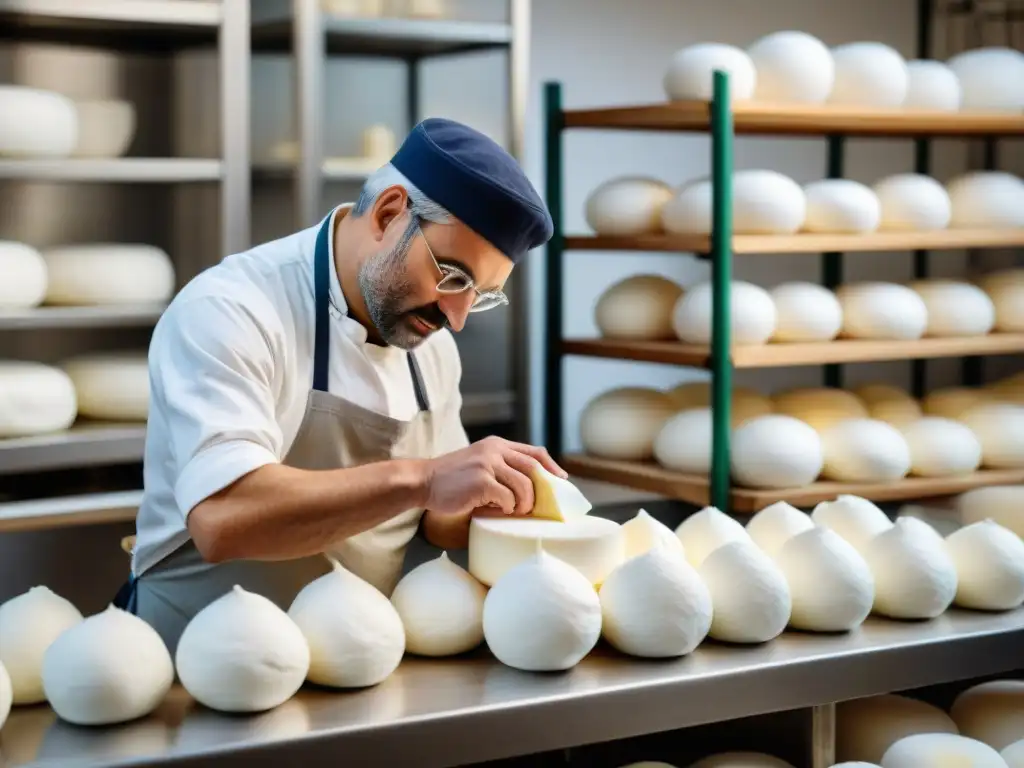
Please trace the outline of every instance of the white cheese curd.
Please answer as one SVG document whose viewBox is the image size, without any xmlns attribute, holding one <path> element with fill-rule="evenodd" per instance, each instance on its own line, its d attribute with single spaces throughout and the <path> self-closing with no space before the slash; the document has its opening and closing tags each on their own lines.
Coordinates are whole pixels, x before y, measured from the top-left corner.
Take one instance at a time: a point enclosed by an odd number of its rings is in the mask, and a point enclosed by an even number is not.
<svg viewBox="0 0 1024 768">
<path fill-rule="evenodd" d="M 976 406 L 986 402 L 986 393 L 982 390 L 964 387 L 949 387 L 935 390 L 927 394 L 922 400 L 922 408 L 925 414 L 956 420 L 961 419 L 963 415 Z"/>
<path fill-rule="evenodd" d="M 973 432 L 966 426 L 951 419 L 930 416 L 921 418 L 901 429 L 910 451 L 912 475 L 924 477 L 943 477 L 970 474 L 979 468 L 982 458 L 982 446 Z"/>
<path fill-rule="evenodd" d="M 877 230 L 881 222 L 881 206 L 878 196 L 869 186 L 849 179 L 823 179 L 805 185 L 803 189 L 806 197 L 806 215 L 802 230 L 808 232 L 850 234 L 863 234 Z"/>
<path fill-rule="evenodd" d="M 208 708 L 224 712 L 257 712 L 269 710 L 287 701 L 299 690 L 310 668 L 310 648 L 301 630 L 290 616 L 267 598 L 236 586 L 205 607 L 190 620 L 180 638 L 175 657 L 178 676 L 183 687 L 198 701 Z"/>
<path fill-rule="evenodd" d="M 556 475 L 538 464 L 532 469 L 531 478 L 534 494 L 534 505 L 531 513 L 534 518 L 564 521 L 584 516 L 592 509 L 592 505 L 578 488 L 569 480 Z"/>
<path fill-rule="evenodd" d="M 596 234 L 606 236 L 632 236 L 655 233 L 661 231 L 661 209 L 672 196 L 674 188 L 659 179 L 642 176 L 623 176 L 606 180 L 590 192 L 585 201 L 585 219 Z"/>
<path fill-rule="evenodd" d="M 8 309 L 26 309 L 35 307 L 42 303 L 46 293 L 47 279 L 46 264 L 40 252 L 24 243 L 0 240 L 0 273 L 5 277 L 0 283 L 0 311 Z"/>
<path fill-rule="evenodd" d="M 983 466 L 994 469 L 1014 469 L 1024 467 L 1024 405 L 1001 403 L 989 403 L 974 407 L 963 414 L 960 420 L 975 434 L 981 445 Z"/>
<path fill-rule="evenodd" d="M 1000 755 L 1006 763 L 1009 768 L 1024 768 L 1024 739 L 1015 742 L 1003 750 Z"/>
<path fill-rule="evenodd" d="M 800 230 L 806 218 L 806 198 L 802 187 L 789 177 L 774 171 L 753 169 L 734 172 L 732 187 L 733 234 L 793 234 Z M 712 231 L 712 180 L 706 176 L 686 182 L 678 188 L 672 198 L 662 207 L 662 227 L 667 233 L 710 235 Z"/>
<path fill-rule="evenodd" d="M 756 69 L 756 82 L 753 98 L 761 102 L 819 104 L 826 101 L 832 89 L 834 78 L 834 64 L 831 52 L 827 46 L 817 38 L 802 31 L 786 30 L 769 34 L 756 41 L 746 49 Z"/>
<path fill-rule="evenodd" d="M 682 48 L 673 55 L 663 79 L 663 86 L 669 100 L 711 100 L 713 93 L 713 74 L 716 69 L 724 71 L 729 75 L 730 95 L 732 102 L 750 99 L 754 93 L 757 76 L 753 62 L 746 52 L 734 46 L 718 43 L 704 42 Z"/>
<path fill-rule="evenodd" d="M 30 436 L 65 430 L 73 424 L 77 414 L 77 400 L 73 382 L 65 372 L 56 367 L 35 362 L 8 360 L 0 360 L 0 439 Z"/>
<path fill-rule="evenodd" d="M 665 658 L 682 656 L 691 653 L 707 635 L 712 622 L 712 602 L 710 593 L 695 569 L 666 544 L 660 544 L 640 555 L 628 560 L 612 572 L 601 587 L 599 594 L 602 612 L 602 635 L 614 648 L 628 655 L 652 658 Z"/>
<path fill-rule="evenodd" d="M 776 325 L 772 340 L 776 342 L 820 342 L 833 340 L 839 334 L 843 321 L 842 307 L 833 292 L 821 286 L 806 282 L 790 282 L 779 285 L 769 292 L 775 307 Z"/>
<path fill-rule="evenodd" d="M 982 683 L 966 689 L 956 697 L 950 710 L 950 715 L 956 723 L 961 735 L 978 740 L 997 750 L 1003 750 L 1024 736 L 1024 681 L 1007 679 Z"/>
<path fill-rule="evenodd" d="M 862 761 L 872 764 L 879 764 L 889 747 L 903 738 L 917 734 L 957 734 L 957 727 L 950 717 L 942 710 L 928 703 L 900 695 L 888 694 L 840 702 L 836 706 L 836 759 L 842 761 Z"/>
<path fill-rule="evenodd" d="M 947 64 L 956 75 L 961 85 L 963 110 L 1021 112 L 1024 108 L 1024 54 L 1007 47 L 982 47 L 962 52 L 950 58 Z"/>
<path fill-rule="evenodd" d="M 911 282 L 908 286 L 921 297 L 927 307 L 928 319 L 925 335 L 932 337 L 986 336 L 995 326 L 995 305 L 981 288 L 964 281 L 941 279 L 926 279 Z"/>
<path fill-rule="evenodd" d="M 158 247 L 142 244 L 99 243 L 53 247 L 42 252 L 48 270 L 48 283 L 45 303 L 55 305 L 112 305 L 162 303 L 171 298 L 175 287 L 175 270 L 168 254 Z"/>
<path fill-rule="evenodd" d="M 869 500 L 853 495 L 840 494 L 834 501 L 822 501 L 814 508 L 811 517 L 815 524 L 833 530 L 863 554 L 866 544 L 877 535 L 891 528 L 893 524 L 882 510 Z"/>
<path fill-rule="evenodd" d="M 873 185 L 872 189 L 878 197 L 881 208 L 881 219 L 879 230 L 884 231 L 920 231 L 939 230 L 947 228 L 951 220 L 952 212 L 951 200 L 945 187 L 933 178 L 925 175 L 912 173 L 900 173 L 884 177 Z"/>
<path fill-rule="evenodd" d="M 413 569 L 401 579 L 392 594 L 391 601 L 404 627 L 406 651 L 417 655 L 436 657 L 456 655 L 477 647 L 483 640 L 482 614 L 487 589 L 465 570 L 450 560 L 445 551 L 440 556 Z"/>
<path fill-rule="evenodd" d="M 64 361 L 61 366 L 71 379 L 75 387 L 79 416 L 112 421 L 147 421 L 150 393 L 148 359 L 147 352 L 108 352 L 110 353 L 80 355 Z"/>
<path fill-rule="evenodd" d="M 904 738 L 892 745 L 886 752 L 881 761 L 882 768 L 945 768 L 952 766 L 967 768 L 1006 768 L 1006 764 L 995 750 L 980 742 L 957 734 L 918 734 Z"/>
<path fill-rule="evenodd" d="M 794 536 L 784 543 L 775 559 L 786 579 L 792 599 L 792 608 L 789 625 L 795 629 L 818 632 L 842 632 L 851 630 L 862 624 L 871 611 L 874 597 L 874 582 L 871 571 L 864 559 L 853 547 L 834 532 L 824 528 L 815 526 Z"/>
<path fill-rule="evenodd" d="M 72 603 L 44 586 L 34 586 L 27 591 L 4 602 L 0 607 L 0 661 L 7 669 L 12 687 L 13 703 L 17 705 L 33 704 L 45 701 L 42 678 L 43 657 L 50 644 L 65 631 L 83 621 L 83 615 Z"/>
<path fill-rule="evenodd" d="M 779 501 L 759 511 L 747 523 L 745 527 L 752 540 L 767 554 L 774 558 L 786 542 L 795 536 L 815 527 L 810 516 L 784 501 Z"/>
<path fill-rule="evenodd" d="M 72 153 L 78 141 L 79 127 L 78 115 L 74 102 L 65 96 L 54 92 L 28 87 L 12 85 L 0 85 L 0 114 L 6 117 L 0 124 L 0 156 L 27 158 L 50 158 L 67 157 Z"/>
<path fill-rule="evenodd" d="M 819 432 L 841 421 L 853 418 L 865 418 L 869 415 L 866 406 L 852 393 L 842 389 L 826 387 L 801 387 L 777 393 L 773 398 L 774 410 L 778 413 L 800 420 Z"/>
<path fill-rule="evenodd" d="M 907 62 L 908 76 L 908 91 L 902 107 L 909 109 L 919 109 L 952 112 L 959 111 L 962 99 L 962 91 L 958 77 L 949 66 L 942 62 L 931 60 L 912 60 Z"/>
<path fill-rule="evenodd" d="M 974 489 L 963 494 L 956 500 L 962 524 L 970 524 L 990 519 L 1024 538 L 1024 485 L 1005 485 Z"/>
<path fill-rule="evenodd" d="M 625 559 L 630 559 L 643 554 L 661 545 L 665 545 L 667 551 L 681 556 L 685 556 L 683 545 L 672 529 L 653 517 L 643 509 L 639 509 L 637 515 L 621 526 L 621 533 L 624 541 Z"/>
<path fill-rule="evenodd" d="M 952 209 L 951 228 L 999 229 L 1024 227 L 1024 180 L 1013 174 L 997 171 L 972 171 L 953 178 L 946 185 L 951 201 Z"/>
<path fill-rule="evenodd" d="M 592 584 L 575 568 L 546 552 L 537 544 L 534 555 L 509 570 L 489 591 L 484 603 L 483 620 L 484 637 L 490 650 L 499 661 L 509 667 L 527 671 L 556 671 L 569 669 L 577 664 L 594 648 L 600 637 L 602 622 L 600 599 Z"/>
<path fill-rule="evenodd" d="M 791 764 L 778 758 L 764 753 L 746 752 L 728 752 L 706 757 L 692 764 L 689 768 L 794 768 Z"/>
<path fill-rule="evenodd" d="M 682 287 L 667 278 L 657 275 L 633 275 L 617 282 L 605 290 L 599 298 L 595 307 L 595 322 L 602 337 L 614 339 L 661 340 L 674 338 L 672 319 L 674 307 L 683 293 Z"/>
<path fill-rule="evenodd" d="M 871 419 L 849 419 L 829 428 L 822 433 L 824 461 L 822 475 L 826 478 L 842 482 L 887 482 L 901 479 L 907 475 L 911 468 L 911 458 L 909 446 L 898 429 L 887 423 Z"/>
<path fill-rule="evenodd" d="M 946 548 L 956 567 L 958 582 L 955 604 L 964 608 L 994 611 L 1011 611 L 1024 603 L 1024 541 L 1011 531 L 990 520 L 985 520 L 962 527 L 946 537 Z"/>
<path fill-rule="evenodd" d="M 867 407 L 867 414 L 870 418 L 888 423 L 901 428 L 923 417 L 921 406 L 910 394 L 900 387 L 884 384 L 869 384 L 854 389 L 853 394 Z"/>
<path fill-rule="evenodd" d="M 843 323 L 842 334 L 847 338 L 885 340 L 915 340 L 921 338 L 927 330 L 929 321 L 927 305 L 918 293 L 907 286 L 882 282 L 861 282 L 842 285 L 835 291 L 843 312 Z"/>
<path fill-rule="evenodd" d="M 607 391 L 591 399 L 584 408 L 579 419 L 581 441 L 584 452 L 600 458 L 628 461 L 643 461 L 652 458 L 654 442 L 663 425 L 677 411 L 667 393 L 655 389 L 640 387 L 619 387 Z"/>
<path fill-rule="evenodd" d="M 699 567 L 698 571 L 712 598 L 712 623 L 708 636 L 721 641 L 742 644 L 755 644 L 769 641 L 782 633 L 790 619 L 792 607 L 791 595 L 785 577 L 779 567 L 748 538 L 729 542 L 712 551 Z"/>
<path fill-rule="evenodd" d="M 41 674 L 45 698 L 60 718 L 76 725 L 112 725 L 140 718 L 152 712 L 169 692 L 174 679 L 174 664 L 162 639 L 147 622 L 110 605 L 106 610 L 88 617 L 67 629 L 55 638 L 44 652 Z"/>
<path fill-rule="evenodd" d="M 870 107 L 899 107 L 905 102 L 909 86 L 909 75 L 906 61 L 895 49 L 878 42 L 855 42 L 834 47 L 832 52 L 835 68 L 835 79 L 827 102 L 836 105 Z"/>
<path fill-rule="evenodd" d="M 656 462 L 667 469 L 687 474 L 706 475 L 710 472 L 711 464 L 713 436 L 712 410 L 708 408 L 698 408 L 680 412 L 668 419 L 659 432 L 654 443 L 653 452 Z"/>
<path fill-rule="evenodd" d="M 708 506 L 686 518 L 675 530 L 675 534 L 682 543 L 688 562 L 697 569 L 711 553 L 725 544 L 736 541 L 752 543 L 749 534 L 739 522 L 712 506 Z"/>
<path fill-rule="evenodd" d="M 821 440 L 813 428 L 797 419 L 783 415 L 769 415 L 750 420 L 733 432 L 730 456 L 731 474 L 739 485 L 755 488 L 795 488 L 805 486 L 816 481 L 824 462 Z"/>
<path fill-rule="evenodd" d="M 768 342 L 776 330 L 776 310 L 770 294 L 764 288 L 742 281 L 733 281 L 730 287 L 730 319 L 732 344 L 737 345 L 759 345 Z M 711 282 L 706 281 L 689 287 L 674 307 L 672 323 L 675 334 L 683 342 L 694 344 L 711 344 L 713 334 L 712 321 L 713 289 Z"/>
</svg>

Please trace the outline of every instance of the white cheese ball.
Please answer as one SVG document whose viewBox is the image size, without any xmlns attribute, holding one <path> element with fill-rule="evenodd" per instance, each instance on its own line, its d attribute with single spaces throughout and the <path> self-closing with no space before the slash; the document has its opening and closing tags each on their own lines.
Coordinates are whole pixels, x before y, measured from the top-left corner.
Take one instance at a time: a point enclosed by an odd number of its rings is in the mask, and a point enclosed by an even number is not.
<svg viewBox="0 0 1024 768">
<path fill-rule="evenodd" d="M 961 421 L 977 436 L 982 448 L 982 466 L 994 469 L 1014 469 L 1024 467 L 1024 406 L 1015 404 L 991 403 L 977 406 L 969 410 L 961 416 Z"/>
<path fill-rule="evenodd" d="M 78 115 L 74 102 L 65 96 L 54 92 L 29 87 L 10 85 L 0 85 L 0 113 L 8 118 L 0 122 L 0 156 L 23 158 L 51 158 L 66 157 L 72 154 L 78 142 L 79 126 Z"/>
<path fill-rule="evenodd" d="M 706 475 L 710 472 L 711 464 L 713 431 L 712 412 L 710 408 L 699 408 L 678 413 L 667 420 L 655 439 L 653 450 L 655 461 L 667 469 L 687 474 Z"/>
<path fill-rule="evenodd" d="M 883 340 L 919 340 L 926 332 L 929 320 L 927 305 L 920 295 L 907 286 L 883 282 L 860 282 L 841 285 L 836 292 L 843 314 L 843 335 L 849 338 Z"/>
<path fill-rule="evenodd" d="M 712 622 L 712 603 L 710 593 L 695 569 L 677 552 L 661 545 L 628 560 L 611 573 L 600 589 L 599 595 L 602 612 L 602 635 L 614 648 L 628 655 L 650 658 L 670 658 L 690 654 L 707 635 Z"/>
<path fill-rule="evenodd" d="M 904 505 L 898 510 L 896 519 L 902 521 L 907 530 L 915 537 L 922 537 L 941 547 L 945 550 L 945 539 L 933 523 L 912 513 L 914 505 Z"/>
<path fill-rule="evenodd" d="M 784 501 L 779 501 L 757 512 L 747 523 L 745 527 L 752 540 L 769 556 L 775 558 L 782 547 L 787 541 L 797 535 L 815 527 L 813 522 L 808 515 Z"/>
<path fill-rule="evenodd" d="M 816 480 L 823 466 L 824 458 L 821 440 L 813 428 L 797 419 L 783 415 L 768 415 L 751 420 L 735 430 L 732 436 L 730 455 L 730 467 L 732 476 L 739 485 L 752 488 L 797 488 L 808 485 Z"/>
<path fill-rule="evenodd" d="M 949 387 L 935 390 L 926 395 L 922 400 L 922 408 L 925 414 L 950 419 L 959 420 L 970 410 L 986 402 L 986 394 L 983 390 L 965 387 Z"/>
<path fill-rule="evenodd" d="M 854 389 L 853 394 L 867 407 L 867 414 L 870 418 L 883 421 L 897 427 L 902 428 L 922 418 L 923 414 L 920 404 L 907 392 L 902 388 L 885 384 L 868 384 Z"/>
<path fill-rule="evenodd" d="M 962 99 L 961 85 L 957 76 L 949 66 L 942 62 L 931 60 L 912 60 L 907 62 L 908 76 L 908 91 L 902 107 L 909 109 L 919 109 L 952 112 L 959 111 Z"/>
<path fill-rule="evenodd" d="M 289 615 L 267 598 L 236 586 L 205 607 L 190 620 L 180 638 L 174 659 L 181 684 L 195 699 L 208 708 L 224 712 L 257 712 L 269 710 L 287 701 L 299 690 L 310 668 L 310 649 L 301 629 Z"/>
<path fill-rule="evenodd" d="M 175 270 L 168 254 L 158 247 L 142 244 L 99 243 L 84 245 L 71 245 L 46 249 L 42 254 L 47 264 L 48 282 L 45 303 L 55 305 L 117 305 L 159 303 L 167 301 L 173 293 L 175 286 Z"/>
<path fill-rule="evenodd" d="M 992 611 L 1006 611 L 1018 608 L 1024 601 L 1024 541 L 1011 531 L 990 520 L 986 520 L 962 527 L 946 537 L 946 548 L 957 569 L 958 585 L 955 604 L 964 608 Z"/>
<path fill-rule="evenodd" d="M 811 517 L 815 524 L 833 530 L 863 554 L 867 543 L 879 534 L 892 528 L 893 524 L 882 510 L 869 500 L 854 495 L 840 494 L 835 500 L 821 502 L 814 508 Z"/>
<path fill-rule="evenodd" d="M 789 625 L 796 629 L 817 632 L 847 632 L 861 625 L 871 612 L 874 596 L 874 581 L 866 561 L 854 548 L 837 534 L 825 528 L 813 526 L 786 541 L 775 559 L 786 579 L 792 598 L 792 609 Z"/>
<path fill-rule="evenodd" d="M 0 283 L 0 310 L 33 308 L 41 304 L 46 294 L 47 278 L 46 264 L 42 256 L 36 249 L 19 242 L 0 240 L 0 272 L 5 277 Z"/>
<path fill-rule="evenodd" d="M 1005 485 L 974 489 L 963 494 L 957 500 L 957 506 L 962 523 L 969 524 L 990 519 L 1024 538 L 1024 485 Z"/>
<path fill-rule="evenodd" d="M 832 54 L 835 66 L 835 79 L 827 102 L 836 105 L 868 107 L 899 107 L 905 102 L 909 85 L 909 76 L 906 62 L 896 50 L 879 42 L 855 42 L 832 48 Z"/>
<path fill-rule="evenodd" d="M 995 331 L 1004 332 L 1024 332 L 1024 270 L 1001 270 L 984 276 L 979 282 L 995 305 L 996 315 Z"/>
<path fill-rule="evenodd" d="M 635 517 L 625 523 L 621 527 L 621 533 L 623 540 L 626 560 L 636 557 L 664 545 L 669 552 L 685 558 L 685 553 L 682 543 L 673 530 L 653 517 L 643 509 L 640 509 Z"/>
<path fill-rule="evenodd" d="M 111 725 L 137 719 L 150 713 L 161 703 L 171 688 L 175 670 L 170 654 L 159 634 L 146 621 L 110 605 L 106 610 L 87 618 L 68 628 L 54 639 L 44 652 L 41 675 L 45 698 L 60 718 L 76 725 Z"/>
<path fill-rule="evenodd" d="M 716 69 L 724 71 L 729 75 L 730 96 L 732 101 L 749 100 L 754 93 L 757 77 L 754 65 L 749 55 L 741 49 L 730 45 L 715 43 L 699 43 L 678 50 L 672 57 L 663 80 L 663 86 L 669 100 L 693 100 L 710 101 L 713 95 L 713 74 Z"/>
<path fill-rule="evenodd" d="M 966 689 L 956 697 L 950 710 L 950 715 L 956 723 L 961 735 L 978 740 L 997 750 L 1003 750 L 1024 736 L 1024 680 L 998 680 L 979 684 Z"/>
<path fill-rule="evenodd" d="M 802 229 L 807 232 L 849 234 L 859 234 L 872 232 L 878 229 L 881 221 L 881 205 L 875 192 L 865 184 L 847 179 L 824 179 L 804 185 L 806 200 L 806 216 Z"/>
<path fill-rule="evenodd" d="M 602 622 L 600 600 L 592 585 L 578 570 L 540 549 L 536 554 L 508 571 L 489 591 L 484 603 L 483 622 L 484 636 L 490 650 L 499 661 L 507 666 L 526 671 L 559 671 L 574 667 L 593 649 L 600 637 Z"/>
<path fill-rule="evenodd" d="M 789 177 L 771 170 L 744 170 L 733 173 L 733 234 L 794 234 L 802 227 L 806 215 L 806 199 L 802 187 Z M 662 209 L 662 226 L 667 233 L 710 235 L 712 230 L 712 180 L 704 177 L 683 184 Z"/>
<path fill-rule="evenodd" d="M 836 759 L 842 761 L 862 761 L 875 764 L 881 763 L 883 756 L 890 746 L 908 736 L 919 734 L 957 734 L 957 726 L 944 711 L 928 703 L 900 695 L 888 694 L 839 702 L 836 706 Z"/>
<path fill-rule="evenodd" d="M 64 430 L 71 426 L 77 416 L 77 402 L 74 384 L 65 372 L 53 366 L 27 361 L 0 361 L 0 439 L 31 436 Z"/>
<path fill-rule="evenodd" d="M 42 678 L 43 657 L 50 644 L 65 631 L 83 621 L 83 615 L 72 603 L 44 586 L 36 586 L 0 605 L 0 661 L 9 673 L 14 705 L 34 704 L 45 701 Z"/>
<path fill-rule="evenodd" d="M 734 345 L 764 345 L 774 334 L 776 326 L 776 310 L 770 294 L 763 288 L 744 281 L 733 281 L 730 287 L 730 308 L 731 340 Z M 710 344 L 712 339 L 712 315 L 713 293 L 712 283 L 708 281 L 696 284 L 688 289 L 675 305 L 672 322 L 675 334 L 683 342 L 693 344 Z"/>
<path fill-rule="evenodd" d="M 907 518 L 899 518 L 893 526 L 869 540 L 862 551 L 874 577 L 875 587 L 875 599 L 873 610 L 875 614 L 896 619 L 932 619 L 942 614 L 952 603 L 957 590 L 957 575 L 955 566 L 941 542 L 923 531 Z"/>
<path fill-rule="evenodd" d="M 689 768 L 794 768 L 791 764 L 778 758 L 764 753 L 744 752 L 728 752 L 706 757 L 692 764 Z"/>
<path fill-rule="evenodd" d="M 1012 229 L 1024 227 L 1024 180 L 1010 173 L 995 171 L 974 171 L 955 177 L 947 183 L 946 188 L 951 200 L 952 212 L 950 227 L 955 228 L 999 229 Z"/>
<path fill-rule="evenodd" d="M 148 358 L 147 353 L 113 352 L 109 353 L 80 355 L 67 360 L 61 366 L 74 383 L 79 416 L 110 421 L 146 421 L 148 416 L 150 391 Z"/>
<path fill-rule="evenodd" d="M 404 627 L 405 649 L 410 653 L 432 657 L 450 656 L 466 652 L 478 646 L 483 640 L 482 614 L 486 588 L 465 570 L 450 560 L 445 551 L 440 556 L 413 569 L 401 579 L 392 594 L 391 601 Z"/>
<path fill-rule="evenodd" d="M 962 280 L 936 279 L 913 280 L 909 285 L 925 302 L 928 320 L 925 335 L 932 337 L 961 337 L 986 335 L 993 329 L 995 322 L 995 307 L 993 301 L 978 287 Z"/>
<path fill-rule="evenodd" d="M 674 307 L 683 293 L 682 287 L 669 279 L 656 275 L 635 275 L 614 283 L 602 293 L 595 306 L 595 322 L 602 337 L 614 339 L 649 340 L 674 339 L 672 320 Z"/>
<path fill-rule="evenodd" d="M 731 420 L 734 427 L 750 419 L 771 413 L 773 409 L 771 399 L 752 389 L 744 387 L 734 387 L 731 396 Z M 668 391 L 676 410 L 681 411 L 710 407 L 712 399 L 712 384 L 708 381 L 683 383 Z"/>
<path fill-rule="evenodd" d="M 1003 759 L 1009 768 L 1024 768 L 1024 738 L 1006 747 L 1000 754 Z"/>
<path fill-rule="evenodd" d="M 880 231 L 928 231 L 946 229 L 950 222 L 952 213 L 950 196 L 944 186 L 929 176 L 912 173 L 900 173 L 885 177 L 873 185 L 873 190 L 878 197 L 881 208 L 881 222 L 879 227 Z"/>
<path fill-rule="evenodd" d="M 854 418 L 865 418 L 869 415 L 866 406 L 852 393 L 841 389 L 828 387 L 800 387 L 776 393 L 773 398 L 773 404 L 776 412 L 799 420 L 820 432 L 844 420 Z"/>
<path fill-rule="evenodd" d="M 748 538 L 725 544 L 712 551 L 698 568 L 699 572 L 711 595 L 713 608 L 712 621 L 709 636 L 720 641 L 744 644 L 762 643 L 773 639 L 782 633 L 789 621 L 792 607 L 791 596 L 785 577 L 777 565 Z"/>
<path fill-rule="evenodd" d="M 829 428 L 822 435 L 824 462 L 821 474 L 826 478 L 842 482 L 889 482 L 901 479 L 909 473 L 911 468 L 911 458 L 909 446 L 898 429 L 887 423 L 871 419 L 849 419 Z"/>
<path fill-rule="evenodd" d="M 624 176 L 607 180 L 594 189 L 587 197 L 585 203 L 585 219 L 596 234 L 604 236 L 631 236 L 655 233 L 661 231 L 661 209 L 672 196 L 674 188 L 659 179 L 642 176 Z"/>
<path fill-rule="evenodd" d="M 842 308 L 834 293 L 825 287 L 811 283 L 798 281 L 781 284 L 770 291 L 770 296 L 775 307 L 776 319 L 775 331 L 772 340 L 776 342 L 820 342 L 833 340 L 839 334 L 843 321 Z"/>
<path fill-rule="evenodd" d="M 714 507 L 708 506 L 688 517 L 675 529 L 675 534 L 682 543 L 686 558 L 693 567 L 698 568 L 712 552 L 728 543 L 738 541 L 751 543 L 751 539 L 745 529 L 738 521 Z"/>
<path fill-rule="evenodd" d="M 899 740 L 888 749 L 882 759 L 882 768 L 945 768 L 952 766 L 967 768 L 1005 768 L 1005 763 L 994 749 L 978 741 L 954 734 L 919 734 Z"/>
<path fill-rule="evenodd" d="M 984 47 L 963 52 L 950 58 L 947 63 L 957 77 L 962 89 L 962 110 L 1019 112 L 1024 110 L 1024 53 L 1005 47 Z"/>
<path fill-rule="evenodd" d="M 834 80 L 834 66 L 832 54 L 828 47 L 818 39 L 804 32 L 788 30 L 773 33 L 760 38 L 746 49 L 756 69 L 756 84 L 753 96 L 758 102 L 820 104 L 826 101 L 832 88 Z"/>
<path fill-rule="evenodd" d="M 902 428 L 902 434 L 908 445 L 911 457 L 911 475 L 923 477 L 946 477 L 969 474 L 977 470 L 982 461 L 982 447 L 980 441 L 968 427 L 954 420 L 938 417 L 924 417 Z"/>
<path fill-rule="evenodd" d="M 651 388 L 637 387 L 620 387 L 605 392 L 591 399 L 584 408 L 579 418 L 581 442 L 584 452 L 600 458 L 628 461 L 644 461 L 653 457 L 654 442 L 663 425 L 676 411 L 671 399 L 666 393 Z"/>
</svg>

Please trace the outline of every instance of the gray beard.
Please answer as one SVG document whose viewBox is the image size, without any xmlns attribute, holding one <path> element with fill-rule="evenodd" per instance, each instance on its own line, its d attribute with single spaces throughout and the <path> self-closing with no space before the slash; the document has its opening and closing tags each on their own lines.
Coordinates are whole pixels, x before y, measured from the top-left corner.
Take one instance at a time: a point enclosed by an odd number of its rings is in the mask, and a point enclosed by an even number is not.
<svg viewBox="0 0 1024 768">
<path fill-rule="evenodd" d="M 424 341 L 424 337 L 415 332 L 408 324 L 404 309 L 404 301 L 411 291 L 411 282 L 405 275 L 405 259 L 410 246 L 410 238 L 404 237 L 392 250 L 378 253 L 365 261 L 358 272 L 358 281 L 370 319 L 385 343 L 404 350 L 413 349 Z"/>
</svg>

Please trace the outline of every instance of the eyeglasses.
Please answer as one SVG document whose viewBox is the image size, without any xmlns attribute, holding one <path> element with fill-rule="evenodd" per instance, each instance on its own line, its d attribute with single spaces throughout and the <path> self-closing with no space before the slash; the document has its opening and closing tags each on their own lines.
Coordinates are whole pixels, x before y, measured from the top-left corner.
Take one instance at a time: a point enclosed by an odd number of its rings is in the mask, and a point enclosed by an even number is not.
<svg viewBox="0 0 1024 768">
<path fill-rule="evenodd" d="M 501 290 L 489 291 L 481 291 L 476 288 L 474 279 L 464 270 L 454 265 L 440 263 L 436 257 L 422 228 L 421 222 L 417 219 L 417 227 L 423 239 L 426 248 L 442 277 L 436 286 L 437 291 L 444 294 L 453 295 L 463 293 L 469 290 L 475 291 L 476 295 L 469 312 L 481 312 L 510 303 L 507 297 Z"/>
</svg>

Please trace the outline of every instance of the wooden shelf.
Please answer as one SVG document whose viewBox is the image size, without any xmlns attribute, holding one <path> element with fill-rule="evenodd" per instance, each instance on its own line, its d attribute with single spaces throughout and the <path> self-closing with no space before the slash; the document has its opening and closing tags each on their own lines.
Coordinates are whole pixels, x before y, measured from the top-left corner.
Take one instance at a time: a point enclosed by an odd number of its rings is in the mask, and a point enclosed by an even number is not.
<svg viewBox="0 0 1024 768">
<path fill-rule="evenodd" d="M 867 137 L 937 137 L 1024 136 L 1024 115 L 994 112 L 940 112 L 925 110 L 889 109 L 819 105 L 804 105 L 739 102 L 733 105 L 734 132 L 738 134 L 807 135 L 821 137 L 830 134 Z M 708 131 L 710 127 L 710 103 L 701 101 L 680 101 L 611 108 L 568 110 L 563 113 L 563 125 L 567 128 L 624 129 L 666 131 Z"/>
<path fill-rule="evenodd" d="M 0 503 L 0 533 L 46 530 L 70 526 L 103 524 L 134 521 L 143 496 L 142 490 L 91 494 L 26 501 Z"/>
<path fill-rule="evenodd" d="M 220 159 L 188 158 L 62 158 L 58 159 L 0 159 L 0 179 L 36 181 L 151 183 L 186 183 L 219 181 L 222 177 L 223 165 Z"/>
<path fill-rule="evenodd" d="M 137 462 L 142 460 L 144 448 L 146 429 L 145 423 L 114 423 L 80 420 L 67 431 L 21 438 L 0 439 L 0 474 L 50 470 Z"/>
<path fill-rule="evenodd" d="M 732 513 L 752 514 L 776 502 L 784 500 L 798 507 L 809 507 L 842 494 L 852 494 L 878 502 L 925 499 L 959 494 L 978 487 L 1024 482 L 1024 469 L 1018 470 L 986 470 L 955 478 L 910 478 L 890 483 L 859 483 L 820 482 L 801 488 L 762 490 L 734 488 L 729 496 Z M 562 456 L 558 462 L 570 475 L 650 492 L 703 507 L 709 503 L 709 483 L 708 478 L 672 472 L 654 464 L 613 461 L 577 454 Z"/>
<path fill-rule="evenodd" d="M 0 310 L 0 331 L 11 330 L 64 328 L 71 329 L 122 327 L 141 327 L 155 324 L 167 306 L 160 304 L 148 305 L 58 306 L 44 306 L 23 310 Z"/>
<path fill-rule="evenodd" d="M 962 229 L 949 229 L 923 232 L 880 232 L 861 235 L 801 233 L 789 236 L 767 235 L 734 235 L 731 250 L 735 254 L 814 254 L 828 252 L 864 252 L 930 250 L 950 250 L 974 248 L 994 248 L 1024 246 L 1024 229 L 986 230 Z M 711 236 L 652 234 L 632 237 L 574 236 L 565 238 L 564 247 L 569 250 L 669 252 L 707 254 L 711 251 Z"/>
<path fill-rule="evenodd" d="M 1000 355 L 1024 352 L 1024 333 L 955 338 L 929 338 L 907 341 L 839 340 L 821 343 L 783 343 L 734 347 L 731 356 L 734 368 L 767 368 L 912 359 Z M 561 343 L 562 354 L 678 365 L 702 368 L 710 367 L 710 349 L 705 346 L 666 341 L 662 342 L 645 342 L 609 339 L 569 339 Z"/>
</svg>

